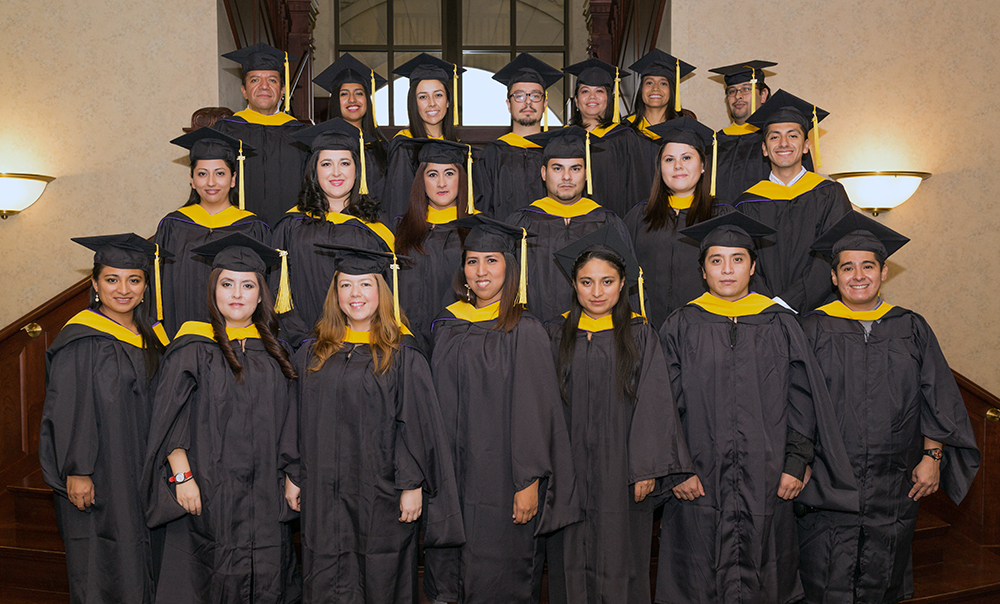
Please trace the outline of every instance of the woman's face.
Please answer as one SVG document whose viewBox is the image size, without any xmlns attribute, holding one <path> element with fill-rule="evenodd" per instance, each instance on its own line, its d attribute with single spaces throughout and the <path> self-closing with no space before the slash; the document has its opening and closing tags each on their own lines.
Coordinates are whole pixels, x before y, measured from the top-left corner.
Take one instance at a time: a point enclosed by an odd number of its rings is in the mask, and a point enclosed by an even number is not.
<svg viewBox="0 0 1000 604">
<path fill-rule="evenodd" d="M 670 82 L 668 78 L 660 76 L 645 76 L 642 81 L 642 99 L 644 104 L 650 108 L 661 108 L 666 106 L 671 100 L 671 95 Z"/>
<path fill-rule="evenodd" d="M 337 278 L 338 303 L 347 318 L 350 328 L 355 331 L 368 332 L 370 328 L 372 318 L 378 310 L 379 300 L 378 282 L 373 274 L 353 275 L 338 272 Z"/>
<path fill-rule="evenodd" d="M 192 172 L 190 185 L 198 194 L 203 204 L 216 204 L 224 201 L 228 203 L 230 190 L 236 185 L 236 177 L 224 160 L 218 159 L 214 160 L 198 160 Z"/>
<path fill-rule="evenodd" d="M 450 164 L 444 164 L 428 163 L 423 176 L 426 194 L 429 204 L 436 209 L 445 209 L 455 205 L 459 191 L 459 172 L 457 166 Z"/>
<path fill-rule="evenodd" d="M 317 159 L 317 176 L 320 186 L 328 200 L 342 200 L 348 198 L 355 184 L 356 167 L 351 152 L 346 150 L 321 150 Z"/>
<path fill-rule="evenodd" d="M 339 93 L 340 113 L 342 118 L 360 129 L 362 118 L 366 115 L 368 107 L 367 98 L 363 86 L 356 83 L 346 83 L 341 85 Z"/>
<path fill-rule="evenodd" d="M 663 182 L 676 197 L 683 197 L 692 196 L 704 170 L 700 156 L 697 150 L 693 147 L 684 143 L 670 142 L 665 145 L 660 158 L 661 173 Z"/>
<path fill-rule="evenodd" d="M 594 120 L 599 121 L 604 115 L 607 109 L 608 103 L 608 94 L 606 88 L 602 86 L 591 86 L 579 85 L 575 99 L 576 105 L 583 119 L 590 121 Z"/>
<path fill-rule="evenodd" d="M 101 270 L 97 279 L 91 282 L 102 304 L 101 311 L 108 317 L 121 323 L 120 317 L 130 319 L 132 311 L 142 301 L 146 284 L 145 273 L 139 269 L 121 269 L 105 266 Z"/>
<path fill-rule="evenodd" d="M 501 297 L 505 279 L 506 261 L 503 253 L 497 252 L 470 252 L 465 253 L 464 273 L 467 285 L 476 297 L 476 307 L 481 308 L 499 301 Z"/>
<path fill-rule="evenodd" d="M 611 314 L 620 297 L 624 282 L 618 271 L 610 262 L 597 258 L 592 258 L 578 269 L 573 285 L 575 290 L 577 299 L 587 314 L 594 319 L 599 319 Z"/>
<path fill-rule="evenodd" d="M 421 121 L 426 125 L 439 125 L 443 120 L 449 106 L 445 85 L 437 80 L 421 80 L 417 85 L 415 91 L 416 104 Z"/>
<path fill-rule="evenodd" d="M 252 322 L 252 316 L 261 300 L 260 288 L 256 273 L 222 270 L 217 281 L 215 292 L 217 308 L 225 321 L 227 327 L 240 328 L 249 326 Z"/>
</svg>

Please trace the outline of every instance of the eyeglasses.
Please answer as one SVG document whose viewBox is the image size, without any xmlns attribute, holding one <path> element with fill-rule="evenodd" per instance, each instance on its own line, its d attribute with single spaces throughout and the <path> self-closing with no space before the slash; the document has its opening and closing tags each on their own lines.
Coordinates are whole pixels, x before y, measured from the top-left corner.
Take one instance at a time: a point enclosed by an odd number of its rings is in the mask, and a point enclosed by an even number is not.
<svg viewBox="0 0 1000 604">
<path fill-rule="evenodd" d="M 511 99 L 518 103 L 523 103 L 529 99 L 535 103 L 541 102 L 545 96 L 541 93 L 534 92 L 532 93 L 517 92 L 508 96 L 508 99 Z"/>
<path fill-rule="evenodd" d="M 726 94 L 728 98 L 735 98 L 740 96 L 749 97 L 751 94 L 752 90 L 751 86 L 747 85 L 748 86 L 734 87 L 727 89 Z"/>
</svg>

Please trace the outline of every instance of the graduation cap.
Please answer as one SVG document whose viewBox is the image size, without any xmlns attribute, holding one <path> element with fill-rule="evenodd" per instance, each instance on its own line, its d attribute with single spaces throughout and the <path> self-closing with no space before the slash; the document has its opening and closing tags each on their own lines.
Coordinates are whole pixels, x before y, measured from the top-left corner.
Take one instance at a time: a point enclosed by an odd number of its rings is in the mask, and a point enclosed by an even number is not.
<svg viewBox="0 0 1000 604">
<path fill-rule="evenodd" d="M 316 152 L 322 150 L 344 150 L 356 153 L 359 157 L 360 169 L 360 180 L 359 195 L 369 195 L 366 170 L 364 132 L 345 120 L 338 117 L 308 128 L 297 130 L 292 136 L 298 141 L 309 147 L 311 152 Z"/>
<path fill-rule="evenodd" d="M 212 262 L 212 267 L 239 272 L 252 272 L 264 274 L 268 267 L 281 263 L 279 289 L 275 307 L 276 312 L 283 313 L 293 309 L 289 284 L 287 258 L 287 251 L 272 248 L 245 234 L 237 232 L 215 240 L 191 250 L 192 252 L 201 256 Z"/>
<path fill-rule="evenodd" d="M 589 86 L 609 86 L 614 85 L 613 114 L 613 123 L 620 124 L 620 78 L 630 76 L 632 72 L 621 70 L 615 66 L 595 58 L 590 58 L 586 60 L 569 66 L 563 69 L 564 72 L 576 76 L 578 84 Z"/>
<path fill-rule="evenodd" d="M 392 269 L 392 286 L 395 320 L 401 325 L 401 318 L 398 291 L 398 271 L 401 267 L 399 260 L 410 261 L 409 257 L 374 250 L 334 244 L 316 243 L 315 247 L 336 252 L 335 259 L 336 271 L 351 275 L 379 274 L 385 277 L 387 269 Z"/>
<path fill-rule="evenodd" d="M 314 83 L 336 96 L 342 84 L 353 83 L 361 85 L 371 99 L 376 91 L 387 84 L 387 80 L 378 74 L 372 69 L 348 53 L 345 53 L 313 79 Z M 370 105 L 368 109 L 375 121 L 374 107 Z"/>
<path fill-rule="evenodd" d="M 464 251 L 483 252 L 494 252 L 515 254 L 517 243 L 520 240 L 520 277 L 517 304 L 527 304 L 526 272 L 527 238 L 536 235 L 523 228 L 514 226 L 501 221 L 489 218 L 480 213 L 459 219 L 454 223 L 457 227 L 471 229 L 463 242 Z"/>
<path fill-rule="evenodd" d="M 756 110 L 757 88 L 765 86 L 765 77 L 764 68 L 775 66 L 775 62 L 759 60 L 752 60 L 746 62 L 710 69 L 710 72 L 724 75 L 725 87 L 747 82 L 751 82 L 751 114 Z"/>
<path fill-rule="evenodd" d="M 710 196 L 714 197 L 716 193 L 716 175 L 718 159 L 718 148 L 715 131 L 688 116 L 682 116 L 649 127 L 650 130 L 659 136 L 661 145 L 673 142 L 686 144 L 700 150 L 704 155 L 708 145 L 712 146 L 712 162 Z"/>
<path fill-rule="evenodd" d="M 829 112 L 819 108 L 815 105 L 782 90 L 778 90 L 759 108 L 746 121 L 764 132 L 769 125 L 777 123 L 795 123 L 800 125 L 804 131 L 812 136 L 813 140 L 814 163 L 816 167 L 821 167 L 821 161 L 819 151 L 819 131 L 818 124 L 829 115 Z"/>
<path fill-rule="evenodd" d="M 238 177 L 239 207 L 241 211 L 245 209 L 244 170 L 245 154 L 255 150 L 252 146 L 246 145 L 240 140 L 229 136 L 209 127 L 202 127 L 169 141 L 189 151 L 191 166 L 194 167 L 199 160 L 222 160 L 237 164 Z"/>
<path fill-rule="evenodd" d="M 411 88 L 423 80 L 438 80 L 446 84 L 451 76 L 452 82 L 452 94 L 457 95 L 459 89 L 458 84 L 458 73 L 464 73 L 465 69 L 454 64 L 435 57 L 423 51 L 417 56 L 394 69 L 392 73 L 408 78 Z M 453 110 L 454 126 L 458 126 L 458 112 Z"/>
<path fill-rule="evenodd" d="M 832 258 L 844 250 L 873 252 L 882 262 L 908 242 L 908 238 L 857 211 L 851 211 L 845 215 L 814 242 L 811 249 Z"/>
<path fill-rule="evenodd" d="M 71 240 L 95 252 L 93 263 L 120 269 L 140 269 L 148 273 L 151 259 L 154 267 L 154 273 L 157 320 L 161 321 L 163 317 L 160 271 L 160 258 L 170 258 L 174 255 L 134 233 L 124 233 L 121 234 L 72 238 Z"/>
<path fill-rule="evenodd" d="M 412 139 L 421 144 L 417 159 L 421 163 L 465 165 L 467 174 L 467 214 L 475 214 L 473 190 L 472 168 L 473 164 L 473 150 L 471 146 L 463 143 L 445 140 L 433 139 Z"/>
<path fill-rule="evenodd" d="M 529 82 L 536 83 L 542 86 L 546 102 L 548 101 L 547 88 L 553 85 L 563 77 L 563 73 L 528 53 L 523 52 L 497 72 L 492 79 L 505 85 L 509 91 L 514 84 L 521 82 Z M 544 111 L 544 117 L 543 131 L 548 131 L 548 112 Z"/>
<path fill-rule="evenodd" d="M 713 246 L 734 247 L 744 248 L 755 255 L 756 251 L 754 239 L 774 234 L 776 230 L 740 212 L 734 211 L 691 226 L 680 230 L 682 234 L 700 242 L 700 253 L 704 254 L 707 249 Z"/>
<path fill-rule="evenodd" d="M 281 73 L 283 69 L 285 105 L 283 110 L 287 113 L 290 108 L 290 86 L 289 61 L 296 61 L 298 57 L 290 56 L 285 52 L 264 43 L 259 43 L 222 55 L 223 57 L 241 64 L 244 77 L 252 71 L 276 71 Z"/>
<path fill-rule="evenodd" d="M 629 69 L 643 77 L 648 76 L 655 76 L 672 78 L 674 82 L 673 91 L 675 111 L 680 113 L 681 107 L 679 96 L 679 89 L 681 79 L 694 71 L 695 67 L 659 49 L 654 49 L 629 66 Z"/>
<path fill-rule="evenodd" d="M 553 158 L 565 159 L 576 158 L 585 158 L 587 189 L 587 195 L 593 195 L 590 153 L 590 132 L 578 126 L 570 125 L 561 128 L 526 136 L 528 140 L 543 147 L 542 156 L 543 165 Z"/>
</svg>

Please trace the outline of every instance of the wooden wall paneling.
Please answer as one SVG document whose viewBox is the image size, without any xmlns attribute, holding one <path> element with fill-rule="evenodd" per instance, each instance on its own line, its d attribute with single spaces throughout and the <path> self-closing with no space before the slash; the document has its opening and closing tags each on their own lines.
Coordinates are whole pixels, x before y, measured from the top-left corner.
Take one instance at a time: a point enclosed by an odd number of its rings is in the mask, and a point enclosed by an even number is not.
<svg viewBox="0 0 1000 604">
<path fill-rule="evenodd" d="M 20 458 L 23 454 L 22 445 L 23 437 L 21 391 L 21 376 L 20 355 L 8 355 L 0 359 L 0 382 L 3 386 L 0 390 L 0 469 L 8 467 Z"/>
</svg>

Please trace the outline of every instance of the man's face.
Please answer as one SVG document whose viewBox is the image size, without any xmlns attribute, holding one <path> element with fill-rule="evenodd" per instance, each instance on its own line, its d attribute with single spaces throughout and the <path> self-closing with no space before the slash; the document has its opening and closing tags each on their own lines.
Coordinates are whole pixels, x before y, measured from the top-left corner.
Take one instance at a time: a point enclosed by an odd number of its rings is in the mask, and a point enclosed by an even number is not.
<svg viewBox="0 0 1000 604">
<path fill-rule="evenodd" d="M 273 70 L 256 70 L 246 74 L 241 90 L 251 109 L 259 113 L 269 115 L 274 113 L 281 98 L 282 90 L 281 79 L 279 73 Z"/>
<path fill-rule="evenodd" d="M 810 149 L 810 141 L 806 136 L 801 125 L 793 122 L 772 124 L 767 127 L 763 144 L 763 152 L 774 168 L 791 168 L 801 165 L 802 157 Z"/>
<path fill-rule="evenodd" d="M 522 126 L 531 127 L 539 124 L 547 107 L 547 102 L 544 89 L 540 84 L 528 82 L 518 82 L 513 85 L 508 93 L 507 106 L 514 122 Z M 523 98 L 522 102 L 517 100 Z"/>
<path fill-rule="evenodd" d="M 707 250 L 702 268 L 702 272 L 710 293 L 719 298 L 729 301 L 735 301 L 748 294 L 750 279 L 755 270 L 755 263 L 751 259 L 749 252 L 743 247 L 710 246 Z"/>
<path fill-rule="evenodd" d="M 726 99 L 727 105 L 730 115 L 734 122 L 743 123 L 748 119 L 751 114 L 751 102 L 752 87 L 749 81 L 743 83 L 731 85 L 726 88 Z M 758 88 L 755 108 L 759 108 L 768 98 L 768 91 L 763 88 Z"/>
<path fill-rule="evenodd" d="M 881 285 L 888 277 L 888 269 L 886 265 L 880 263 L 873 252 L 845 250 L 839 253 L 837 264 L 831 271 L 833 284 L 838 289 L 842 302 L 852 310 L 859 311 L 872 309 L 876 305 Z"/>
<path fill-rule="evenodd" d="M 583 193 L 586 177 L 584 158 L 573 158 L 567 159 L 553 158 L 541 167 L 541 176 L 545 184 L 548 196 L 563 203 L 572 203 L 580 199 Z"/>
</svg>

